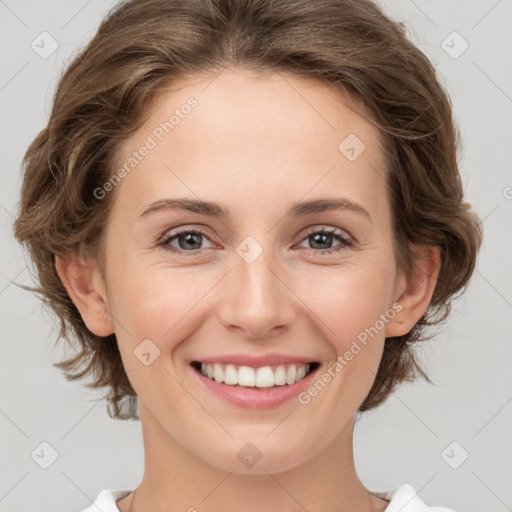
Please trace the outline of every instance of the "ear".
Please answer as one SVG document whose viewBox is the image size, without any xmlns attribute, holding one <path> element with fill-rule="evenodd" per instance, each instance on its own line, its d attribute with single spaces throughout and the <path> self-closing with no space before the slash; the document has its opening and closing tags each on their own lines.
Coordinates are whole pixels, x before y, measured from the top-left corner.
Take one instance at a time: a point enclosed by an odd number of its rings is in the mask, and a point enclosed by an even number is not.
<svg viewBox="0 0 512 512">
<path fill-rule="evenodd" d="M 387 338 L 404 335 L 410 332 L 414 326 L 426 311 L 430 303 L 436 284 L 441 263 L 440 248 L 436 246 L 422 245 L 414 245 L 412 249 L 414 258 L 411 275 L 406 277 L 402 271 L 397 279 L 397 290 L 395 303 L 398 302 L 401 306 L 395 317 L 386 324 L 385 334 Z"/>
<path fill-rule="evenodd" d="M 92 333 L 103 337 L 112 334 L 115 330 L 109 311 L 109 307 L 104 284 L 99 268 L 89 260 L 82 260 L 74 251 L 62 256 L 56 256 L 56 270 L 71 299 L 79 311 L 82 318 L 87 327 Z"/>
</svg>

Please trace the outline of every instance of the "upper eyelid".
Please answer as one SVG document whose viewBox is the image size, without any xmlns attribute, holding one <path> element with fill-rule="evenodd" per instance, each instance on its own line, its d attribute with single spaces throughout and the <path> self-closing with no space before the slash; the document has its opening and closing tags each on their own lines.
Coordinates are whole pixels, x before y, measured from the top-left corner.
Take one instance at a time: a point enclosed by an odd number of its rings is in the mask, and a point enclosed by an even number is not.
<svg viewBox="0 0 512 512">
<path fill-rule="evenodd" d="M 196 227 L 180 226 L 182 227 L 173 228 L 169 230 L 164 231 L 164 233 L 159 237 L 158 241 L 163 241 L 169 238 L 171 238 L 182 233 L 194 232 L 198 232 L 210 238 L 212 236 L 208 234 L 208 230 L 203 227 Z"/>
<path fill-rule="evenodd" d="M 340 235 L 340 232 L 347 235 L 351 240 L 353 237 L 347 230 L 324 224 L 325 225 L 314 225 L 308 228 L 305 228 L 305 232 L 302 233 L 301 237 L 307 236 L 308 234 L 325 231 L 331 234 L 336 234 Z"/>
<path fill-rule="evenodd" d="M 345 238 L 353 242 L 357 241 L 347 230 L 324 224 L 314 224 L 314 225 L 304 228 L 293 243 L 297 243 L 314 233 L 318 232 L 327 231 L 331 234 Z M 165 231 L 163 235 L 159 238 L 159 242 L 162 243 L 182 233 L 193 232 L 198 232 L 208 238 L 210 242 L 215 243 L 212 239 L 213 237 L 208 233 L 208 229 L 202 226 L 198 227 L 194 227 L 194 225 L 186 225 L 184 226 L 178 227 Z"/>
</svg>

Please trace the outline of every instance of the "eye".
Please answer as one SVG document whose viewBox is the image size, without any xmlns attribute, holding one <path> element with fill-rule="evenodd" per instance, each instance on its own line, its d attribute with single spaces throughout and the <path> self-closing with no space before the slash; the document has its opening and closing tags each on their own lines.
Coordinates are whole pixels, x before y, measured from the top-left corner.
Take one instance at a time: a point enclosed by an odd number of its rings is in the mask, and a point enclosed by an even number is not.
<svg viewBox="0 0 512 512">
<path fill-rule="evenodd" d="M 353 241 L 345 232 L 336 229 L 324 227 L 325 228 L 319 230 L 318 228 L 310 230 L 302 240 L 313 240 L 309 244 L 313 246 L 308 253 L 314 253 L 322 255 L 329 254 L 341 251 L 346 248 L 353 246 Z M 339 240 L 338 244 L 332 247 L 333 240 Z"/>
<path fill-rule="evenodd" d="M 187 230 L 175 231 L 165 235 L 161 242 L 158 245 L 172 252 L 179 254 L 190 253 L 195 255 L 203 253 L 202 249 L 200 247 L 204 239 L 209 240 L 208 235 L 203 231 L 199 229 L 192 230 L 188 229 Z M 178 247 L 171 245 L 172 243 L 176 243 Z"/>
<path fill-rule="evenodd" d="M 353 241 L 345 232 L 332 228 L 325 227 L 321 229 L 311 229 L 302 239 L 303 241 L 310 239 L 312 247 L 306 252 L 324 255 L 338 252 L 346 248 L 354 245 Z M 165 235 L 158 245 L 165 249 L 177 254 L 202 255 L 204 251 L 201 247 L 204 239 L 209 240 L 208 234 L 200 229 L 185 229 L 187 230 L 175 231 Z M 333 247 L 332 244 L 336 239 L 339 243 Z"/>
</svg>

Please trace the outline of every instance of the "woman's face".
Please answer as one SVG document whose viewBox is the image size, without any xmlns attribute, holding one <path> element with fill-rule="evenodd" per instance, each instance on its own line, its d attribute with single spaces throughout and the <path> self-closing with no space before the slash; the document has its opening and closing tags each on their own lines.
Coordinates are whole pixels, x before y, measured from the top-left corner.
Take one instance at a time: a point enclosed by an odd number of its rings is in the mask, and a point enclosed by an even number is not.
<svg viewBox="0 0 512 512">
<path fill-rule="evenodd" d="M 203 460 L 227 471 L 248 472 L 284 471 L 309 460 L 351 430 L 353 417 L 372 386 L 387 333 L 394 327 L 405 282 L 397 269 L 392 246 L 392 219 L 385 178 L 385 164 L 376 127 L 355 113 L 327 86 L 280 74 L 256 77 L 242 71 L 226 70 L 216 77 L 196 77 L 181 81 L 162 96 L 145 124 L 127 142 L 118 156 L 118 168 L 129 162 L 113 192 L 115 200 L 106 235 L 106 299 L 128 377 L 137 394 L 144 428 L 163 433 Z M 200 374 L 200 363 L 221 362 L 214 379 L 258 379 L 259 384 L 276 389 L 253 389 L 217 382 Z M 312 363 L 313 372 L 293 385 L 283 383 L 283 378 L 294 380 L 291 364 Z M 197 205 L 190 209 L 171 207 L 178 198 Z M 324 208 L 328 201 L 340 202 L 338 208 Z"/>
</svg>

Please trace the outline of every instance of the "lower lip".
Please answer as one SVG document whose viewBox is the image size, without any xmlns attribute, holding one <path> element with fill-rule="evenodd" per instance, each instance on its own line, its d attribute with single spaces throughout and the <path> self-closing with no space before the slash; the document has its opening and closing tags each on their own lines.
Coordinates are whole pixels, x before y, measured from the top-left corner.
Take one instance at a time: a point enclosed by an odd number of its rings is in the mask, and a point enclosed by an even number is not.
<svg viewBox="0 0 512 512">
<path fill-rule="evenodd" d="M 309 387 L 311 382 L 318 370 L 318 366 L 305 377 L 299 381 L 291 385 L 278 386 L 271 389 L 257 389 L 234 386 L 227 385 L 223 383 L 219 383 L 201 374 L 195 368 L 190 367 L 194 374 L 198 377 L 200 381 L 208 390 L 222 399 L 234 405 L 245 408 L 258 409 L 270 409 L 278 406 L 297 396 L 307 388 Z"/>
</svg>

